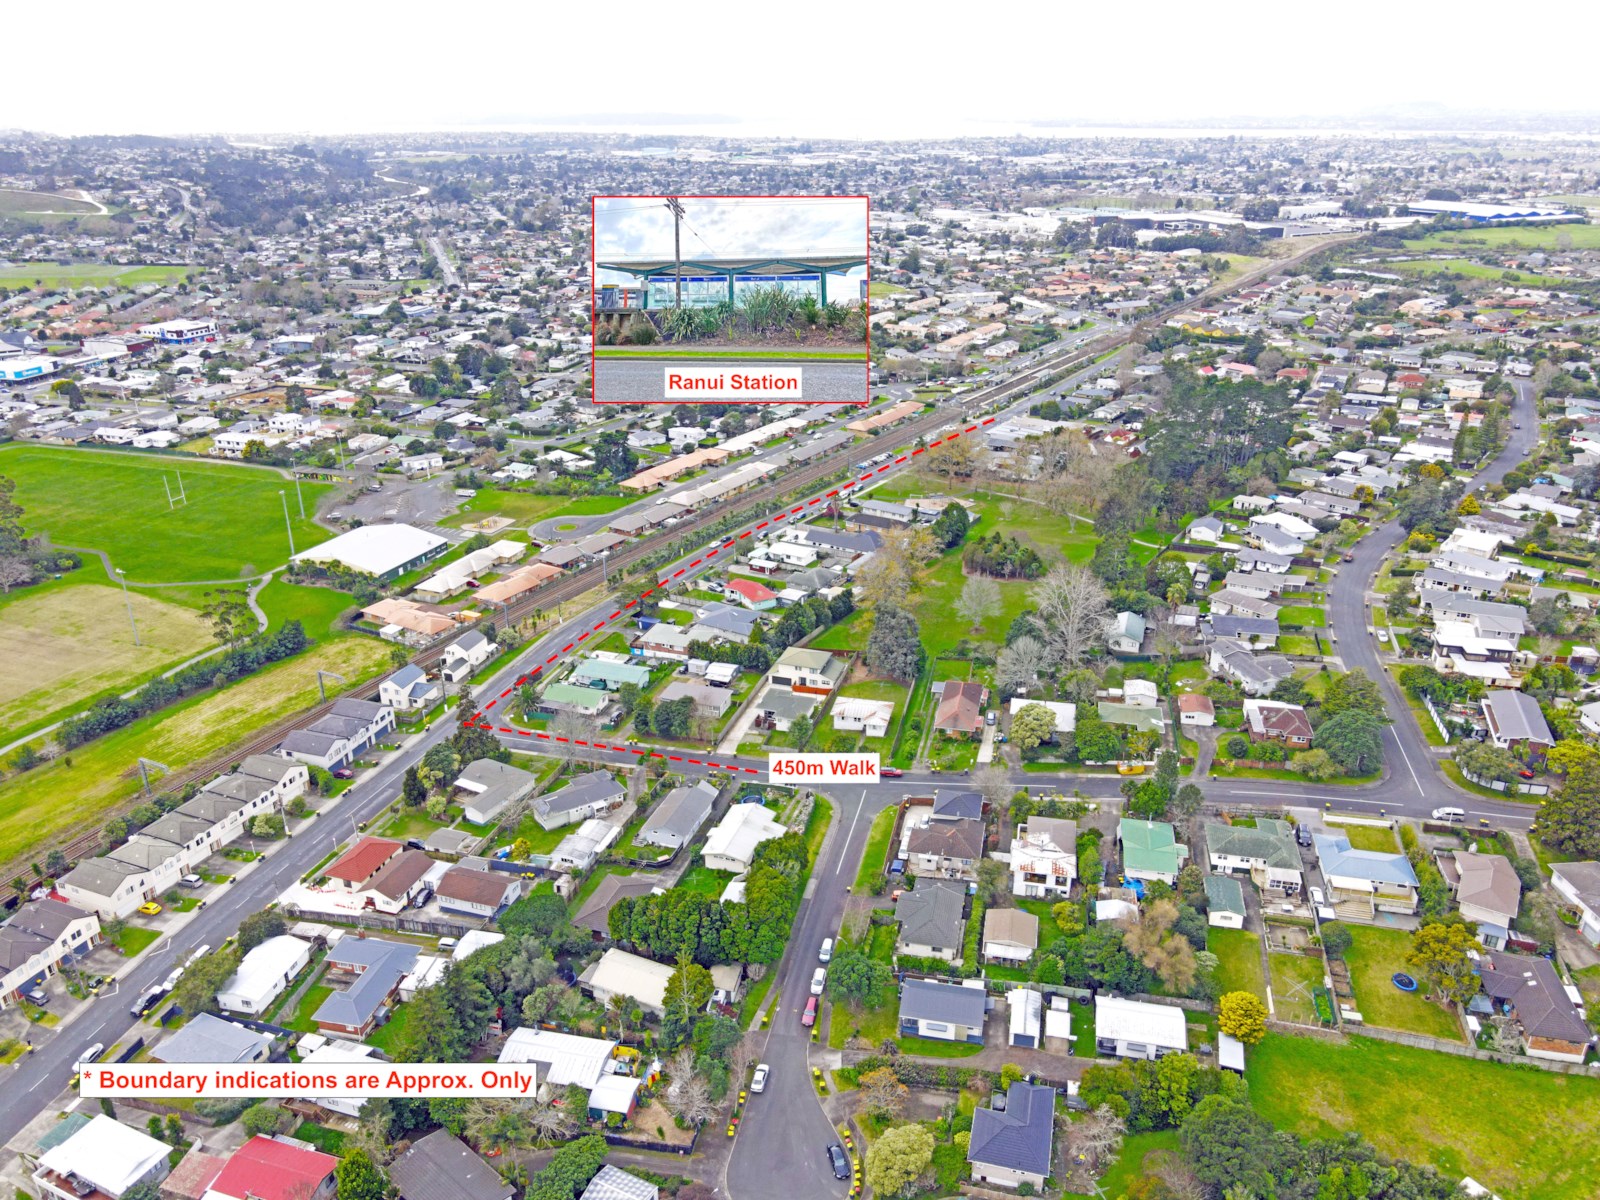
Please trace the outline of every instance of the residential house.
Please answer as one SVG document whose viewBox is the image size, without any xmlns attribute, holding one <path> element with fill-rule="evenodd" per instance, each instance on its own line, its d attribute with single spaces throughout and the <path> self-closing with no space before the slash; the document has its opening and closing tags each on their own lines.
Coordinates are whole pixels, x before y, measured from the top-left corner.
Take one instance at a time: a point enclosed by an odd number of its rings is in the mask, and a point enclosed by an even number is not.
<svg viewBox="0 0 1600 1200">
<path fill-rule="evenodd" d="M 1242 703 L 1248 738 L 1253 742 L 1272 742 L 1292 750 L 1306 749 L 1312 745 L 1313 731 L 1309 718 L 1303 706 L 1250 697 Z"/>
<path fill-rule="evenodd" d="M 1600 949 L 1600 863 L 1594 862 L 1553 863 L 1550 868 L 1552 886 L 1578 913 L 1577 931 L 1593 946 Z"/>
<path fill-rule="evenodd" d="M 274 1041 L 272 1034 L 259 1032 L 208 1013 L 203 1012 L 195 1015 L 182 1026 L 155 1046 L 150 1052 L 150 1059 L 169 1064 L 211 1063 L 241 1064 L 266 1061 L 270 1056 Z"/>
<path fill-rule="evenodd" d="M 648 661 L 686 661 L 689 656 L 688 646 L 696 639 L 692 631 L 663 621 L 656 624 L 637 638 L 634 645 Z"/>
<path fill-rule="evenodd" d="M 693 715 L 704 721 L 712 721 L 722 717 L 735 701 L 733 693 L 725 686 L 719 687 L 697 678 L 672 680 L 656 696 L 657 705 L 686 698 L 691 701 Z"/>
<path fill-rule="evenodd" d="M 605 1004 L 614 996 L 628 996 L 638 1007 L 658 1017 L 663 1014 L 666 986 L 675 968 L 617 948 L 610 948 L 579 977 L 579 984 L 600 1003 Z"/>
<path fill-rule="evenodd" d="M 935 716 L 935 729 L 947 735 L 969 737 L 981 735 L 984 721 L 984 708 L 988 701 L 988 689 L 980 682 L 946 681 L 943 685 Z"/>
<path fill-rule="evenodd" d="M 415 968 L 420 952 L 417 946 L 383 939 L 346 936 L 328 951 L 324 984 L 345 984 L 327 996 L 313 1014 L 313 1020 L 323 1032 L 348 1036 L 358 1040 L 364 1038 L 386 1018 L 401 983 Z"/>
<path fill-rule="evenodd" d="M 381 681 L 379 685 L 379 701 L 397 711 L 423 711 L 442 700 L 444 695 L 443 688 L 438 681 L 429 679 L 423 669 L 413 664 L 409 664 Z"/>
<path fill-rule="evenodd" d="M 1009 716 L 1013 721 L 1021 710 L 1030 705 L 1039 705 L 1049 710 L 1054 718 L 1054 724 L 1050 740 L 1054 740 L 1061 735 L 1075 732 L 1076 724 L 1076 706 L 1073 702 L 1039 700 L 1022 697 L 1012 697 L 1008 703 Z"/>
<path fill-rule="evenodd" d="M 598 940 L 609 937 L 609 915 L 612 908 L 623 899 L 635 899 L 661 889 L 663 881 L 660 876 L 635 874 L 630 876 L 607 874 L 573 914 L 572 923 L 579 928 L 586 929 Z"/>
<path fill-rule="evenodd" d="M 1077 873 L 1076 847 L 1078 832 L 1075 820 L 1032 815 L 1020 826 L 1010 848 L 1012 894 L 1029 898 L 1055 900 L 1068 898 Z"/>
<path fill-rule="evenodd" d="M 700 780 L 693 785 L 673 788 L 656 804 L 634 838 L 635 844 L 647 844 L 675 850 L 687 845 L 709 817 L 717 799 L 717 788 L 708 781 Z"/>
<path fill-rule="evenodd" d="M 331 1200 L 336 1191 L 334 1174 L 339 1162 L 337 1158 L 299 1143 L 256 1135 L 232 1154 L 223 1170 L 212 1183 L 203 1200 Z"/>
<path fill-rule="evenodd" d="M 323 872 L 332 888 L 352 893 L 365 890 L 383 867 L 405 850 L 404 844 L 397 840 L 363 836 L 352 847 L 326 867 Z"/>
<path fill-rule="evenodd" d="M 590 1091 L 613 1072 L 614 1055 L 619 1045 L 616 1041 L 558 1032 L 530 1026 L 521 1026 L 510 1032 L 497 1058 L 500 1064 L 535 1064 L 539 1069 L 541 1087 L 562 1088 L 574 1086 Z"/>
<path fill-rule="evenodd" d="M 140 1184 L 157 1184 L 168 1175 L 171 1146 L 98 1112 L 67 1137 L 43 1152 L 31 1177 L 42 1200 L 97 1200 L 101 1197 L 117 1200 Z"/>
<path fill-rule="evenodd" d="M 1471 623 L 1441 620 L 1436 613 L 1430 664 L 1440 673 L 1464 675 L 1497 687 L 1513 687 L 1517 684 L 1509 666 L 1515 658 L 1518 647 L 1518 636 L 1492 632 L 1482 633 Z"/>
<path fill-rule="evenodd" d="M 1282 610 L 1282 606 L 1231 587 L 1226 587 L 1210 596 L 1211 613 L 1218 617 L 1233 616 L 1251 617 L 1258 620 L 1276 622 Z"/>
<path fill-rule="evenodd" d="M 785 732 L 791 729 L 795 721 L 804 718 L 809 718 L 821 702 L 820 698 L 811 694 L 788 691 L 780 687 L 769 687 L 755 704 L 755 726 Z"/>
<path fill-rule="evenodd" d="M 1521 882 L 1509 859 L 1502 855 L 1478 852 L 1469 849 L 1436 855 L 1442 874 L 1455 896 L 1461 915 L 1477 926 L 1479 940 L 1490 949 L 1503 949 L 1511 933 L 1511 927 L 1520 909 Z"/>
<path fill-rule="evenodd" d="M 582 1193 L 578 1200 L 660 1200 L 660 1188 L 655 1184 L 630 1173 L 612 1164 L 608 1163 L 603 1165 Z M 591 1108 L 593 1108 L 593 1099 L 591 1095 Z M 618 1080 L 624 1077 L 611 1077 Z"/>
<path fill-rule="evenodd" d="M 931 821 L 907 832 L 905 850 L 909 870 L 920 879 L 933 877 L 974 881 L 977 877 L 977 864 L 983 858 L 985 831 L 982 820 L 963 819 Z"/>
<path fill-rule="evenodd" d="M 457 683 L 467 681 L 477 669 L 489 660 L 496 646 L 480 631 L 474 629 L 445 647 L 440 658 L 440 676 L 446 683 Z"/>
<path fill-rule="evenodd" d="M 756 849 L 762 843 L 782 836 L 789 831 L 764 805 L 757 803 L 735 803 L 708 835 L 702 850 L 702 862 L 710 869 L 743 873 L 751 867 Z"/>
<path fill-rule="evenodd" d="M 1025 1184 L 1033 1191 L 1043 1190 L 1046 1178 L 1052 1177 L 1052 1154 L 1055 1135 L 1055 1088 L 1015 1080 L 1007 1090 L 1004 1106 L 991 1105 L 974 1110 L 967 1156 L 975 1183 L 1018 1189 Z"/>
<path fill-rule="evenodd" d="M 1348 838 L 1342 835 L 1316 834 L 1313 838 L 1315 850 L 1328 890 L 1327 898 L 1341 918 L 1371 921 L 1380 911 L 1408 915 L 1416 911 L 1418 882 L 1407 856 L 1397 853 L 1352 849 Z"/>
<path fill-rule="evenodd" d="M 493 1166 L 448 1130 L 440 1128 L 415 1141 L 388 1166 L 387 1173 L 401 1200 L 511 1200 L 516 1191 Z"/>
<path fill-rule="evenodd" d="M 1116 613 L 1107 631 L 1107 644 L 1113 654 L 1130 655 L 1139 654 L 1145 637 L 1146 625 L 1144 618 L 1138 614 L 1126 611 Z"/>
<path fill-rule="evenodd" d="M 1259 817 L 1253 827 L 1207 822 L 1204 827 L 1210 870 L 1220 874 L 1247 873 L 1257 888 L 1295 894 L 1301 891 L 1303 879 L 1301 859 L 1292 824 L 1282 819 Z"/>
<path fill-rule="evenodd" d="M 792 646 L 784 651 L 772 665 L 769 677 L 772 683 L 798 693 L 826 696 L 832 693 L 843 680 L 848 663 L 826 651 L 799 646 Z"/>
<path fill-rule="evenodd" d="M 596 817 L 591 817 L 582 821 L 573 832 L 567 834 L 550 853 L 549 869 L 556 872 L 585 873 L 593 867 L 603 853 L 620 838 L 622 827 Z"/>
<path fill-rule="evenodd" d="M 545 791 L 536 798 L 532 806 L 533 815 L 542 828 L 551 830 L 596 817 L 618 806 L 626 796 L 626 787 L 606 770 L 596 770 L 574 776 L 565 787 Z"/>
<path fill-rule="evenodd" d="M 919 880 L 915 889 L 901 893 L 896 903 L 896 916 L 899 926 L 896 953 L 938 959 L 956 964 L 962 962 L 967 889 L 963 884 L 946 880 Z"/>
<path fill-rule="evenodd" d="M 496 820 L 512 805 L 524 799 L 536 786 L 538 779 L 535 774 L 492 759 L 478 759 L 467 765 L 453 784 L 456 789 L 467 794 L 461 800 L 466 821 L 484 826 Z"/>
<path fill-rule="evenodd" d="M 598 718 L 610 705 L 609 693 L 604 688 L 589 688 L 562 681 L 549 683 L 539 695 L 538 705 L 541 712 L 556 715 L 567 713 L 589 718 Z"/>
<path fill-rule="evenodd" d="M 53 898 L 24 903 L 12 918 L 0 927 L 0 1010 L 11 1007 L 23 994 L 59 972 L 63 965 L 85 956 L 100 939 L 100 919 L 97 914 Z"/>
<path fill-rule="evenodd" d="M 1201 727 L 1211 727 L 1215 725 L 1215 707 L 1211 698 L 1199 692 L 1184 692 L 1177 697 L 1180 724 L 1184 726 Z"/>
<path fill-rule="evenodd" d="M 1238 879 L 1230 875 L 1207 874 L 1204 879 L 1207 901 L 1207 919 L 1210 926 L 1233 929 L 1242 929 L 1247 912 L 1242 886 Z"/>
<path fill-rule="evenodd" d="M 833 727 L 841 731 L 858 731 L 870 738 L 887 736 L 895 707 L 895 701 L 840 696 L 835 702 L 831 711 Z"/>
<path fill-rule="evenodd" d="M 1038 944 L 1039 918 L 1026 910 L 1011 908 L 991 908 L 986 911 L 982 939 L 982 953 L 984 961 L 1016 966 L 1024 964 L 1033 956 Z"/>
<path fill-rule="evenodd" d="M 394 730 L 395 724 L 394 710 L 387 705 L 354 699 L 345 698 L 334 701 L 328 713 L 305 727 L 290 732 L 280 746 L 281 753 L 297 760 L 329 770 L 342 768 Z"/>
<path fill-rule="evenodd" d="M 1493 951 L 1481 956 L 1478 972 L 1483 992 L 1490 999 L 1493 1008 L 1514 1018 L 1522 1033 L 1526 1055 L 1557 1062 L 1582 1063 L 1595 1035 L 1572 999 L 1554 965 L 1546 958 Z"/>
<path fill-rule="evenodd" d="M 287 934 L 266 939 L 243 956 L 234 972 L 217 992 L 217 1004 L 222 1010 L 257 1015 L 263 1013 L 309 963 L 312 949 L 309 943 Z"/>
<path fill-rule="evenodd" d="M 981 980 L 970 986 L 908 977 L 902 984 L 899 1008 L 899 1027 L 901 1035 L 983 1045 L 987 998 Z"/>
<path fill-rule="evenodd" d="M 1167 822 L 1156 822 L 1133 818 L 1120 818 L 1118 828 L 1118 839 L 1123 861 L 1123 874 L 1128 879 L 1176 883 L 1177 875 L 1188 858 L 1188 848 L 1177 842 L 1174 827 Z"/>
<path fill-rule="evenodd" d="M 1095 1024 L 1096 1050 L 1103 1055 L 1127 1058 L 1154 1059 L 1170 1053 L 1183 1053 L 1188 1050 L 1186 1012 L 1181 1008 L 1122 998 L 1102 993 L 1095 996 Z"/>
<path fill-rule="evenodd" d="M 475 870 L 459 865 L 446 871 L 439 879 L 434 888 L 441 910 L 494 920 L 522 895 L 523 881 L 520 876 L 497 870 Z"/>
<path fill-rule="evenodd" d="M 572 682 L 582 687 L 597 687 L 609 691 L 617 691 L 626 683 L 642 689 L 648 688 L 651 678 L 651 669 L 635 662 L 625 662 L 591 655 L 575 665 L 572 675 Z"/>
<path fill-rule="evenodd" d="M 777 607 L 777 594 L 761 583 L 743 578 L 732 578 L 725 585 L 725 593 L 732 596 L 744 607 L 757 611 L 766 611 Z"/>
<path fill-rule="evenodd" d="M 1266 696 L 1283 680 L 1293 674 L 1293 664 L 1284 656 L 1272 654 L 1257 655 L 1246 645 L 1230 638 L 1219 638 L 1209 647 L 1208 668 L 1211 673 L 1235 681 L 1248 696 Z"/>
<path fill-rule="evenodd" d="M 1555 743 L 1555 739 L 1543 716 L 1538 701 L 1532 696 L 1519 690 L 1497 689 L 1488 693 L 1480 702 L 1489 736 L 1494 745 L 1523 756 L 1540 755 Z"/>
</svg>

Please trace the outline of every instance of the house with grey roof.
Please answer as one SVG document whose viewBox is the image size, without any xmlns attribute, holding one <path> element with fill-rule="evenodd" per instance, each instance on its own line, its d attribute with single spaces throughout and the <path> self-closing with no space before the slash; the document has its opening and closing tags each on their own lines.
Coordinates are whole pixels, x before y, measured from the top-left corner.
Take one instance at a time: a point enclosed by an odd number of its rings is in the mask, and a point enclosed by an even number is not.
<svg viewBox="0 0 1600 1200">
<path fill-rule="evenodd" d="M 1248 696 L 1264 696 L 1271 692 L 1279 682 L 1293 674 L 1294 666 L 1285 656 L 1274 654 L 1256 654 L 1245 644 L 1232 638 L 1220 637 L 1209 647 L 1208 668 L 1212 674 L 1234 680 Z"/>
<path fill-rule="evenodd" d="M 1257 887 L 1264 890 L 1273 889 L 1292 894 L 1301 891 L 1303 880 L 1301 859 L 1292 824 L 1282 819 L 1258 817 L 1254 827 L 1207 822 L 1203 827 L 1211 871 L 1221 874 L 1248 874 Z"/>
<path fill-rule="evenodd" d="M 1143 617 L 1130 611 L 1116 613 L 1107 631 L 1107 644 L 1112 653 L 1130 655 L 1139 653 L 1145 636 L 1146 624 Z"/>
<path fill-rule="evenodd" d="M 635 842 L 675 850 L 687 845 L 709 817 L 717 797 L 717 787 L 702 779 L 693 785 L 674 788 L 659 800 L 634 838 Z"/>
<path fill-rule="evenodd" d="M 780 687 L 769 687 L 756 705 L 755 725 L 759 728 L 768 728 L 783 732 L 788 731 L 795 720 L 810 716 L 822 701 L 817 695 L 784 690 Z"/>
<path fill-rule="evenodd" d="M 265 1061 L 270 1055 L 274 1037 L 207 1013 L 199 1013 L 150 1051 L 150 1057 L 157 1061 L 172 1064 L 205 1063 L 245 1063 Z"/>
<path fill-rule="evenodd" d="M 994 1104 L 974 1110 L 967 1157 L 974 1182 L 1016 1188 L 1025 1183 L 1037 1190 L 1044 1188 L 1045 1179 L 1051 1175 L 1055 1122 L 1055 1089 L 1018 1080 L 1006 1092 L 1003 1108 Z"/>
<path fill-rule="evenodd" d="M 1578 914 L 1577 930 L 1592 946 L 1600 948 L 1600 862 L 1585 861 L 1551 864 L 1551 886 Z"/>
<path fill-rule="evenodd" d="M 592 818 L 619 805 L 625 797 L 626 788 L 606 770 L 595 770 L 572 778 L 565 786 L 552 790 L 548 789 L 534 800 L 533 812 L 542 829 L 551 830 Z"/>
<path fill-rule="evenodd" d="M 387 1014 L 401 982 L 413 970 L 420 953 L 418 946 L 379 939 L 347 936 L 329 951 L 326 959 L 327 973 L 322 981 L 327 984 L 347 983 L 344 987 L 331 993 L 312 1015 L 320 1031 L 360 1038 L 367 1036 Z"/>
<path fill-rule="evenodd" d="M 967 889 L 964 884 L 946 880 L 920 879 L 914 889 L 902 893 L 896 903 L 896 917 L 899 924 L 896 953 L 922 957 L 932 957 L 959 965 L 962 957 Z"/>
<path fill-rule="evenodd" d="M 1581 1064 L 1596 1036 L 1570 996 L 1554 965 L 1544 957 L 1517 955 L 1497 951 L 1483 954 L 1478 969 L 1483 994 L 1490 1001 L 1489 1008 L 1513 1017 L 1522 1035 L 1525 1052 L 1529 1057 Z M 1475 1002 L 1468 1011 L 1483 1007 Z"/>
<path fill-rule="evenodd" d="M 1535 698 L 1519 689 L 1497 688 L 1489 691 L 1480 702 L 1490 739 L 1498 747 L 1523 755 L 1541 752 L 1554 744 L 1555 740 Z"/>
<path fill-rule="evenodd" d="M 400 1200 L 511 1200 L 514 1190 L 494 1167 L 446 1129 L 439 1129 L 414 1142 L 388 1166 L 389 1179 L 398 1190 Z"/>
<path fill-rule="evenodd" d="M 467 765 L 455 781 L 454 787 L 463 793 L 463 812 L 467 820 L 475 824 L 486 824 L 499 818 L 508 807 L 524 799 L 537 784 L 537 776 L 520 768 L 491 759 L 479 759 Z"/>
<path fill-rule="evenodd" d="M 899 1028 L 902 1036 L 917 1036 L 948 1041 L 982 1044 L 987 1000 L 981 981 L 972 986 L 908 977 L 902 984 L 899 1009 Z"/>
<path fill-rule="evenodd" d="M 381 702 L 399 711 L 421 711 L 443 699 L 443 689 L 438 681 L 429 679 L 421 667 L 414 664 L 407 664 L 379 683 L 379 697 Z"/>
</svg>

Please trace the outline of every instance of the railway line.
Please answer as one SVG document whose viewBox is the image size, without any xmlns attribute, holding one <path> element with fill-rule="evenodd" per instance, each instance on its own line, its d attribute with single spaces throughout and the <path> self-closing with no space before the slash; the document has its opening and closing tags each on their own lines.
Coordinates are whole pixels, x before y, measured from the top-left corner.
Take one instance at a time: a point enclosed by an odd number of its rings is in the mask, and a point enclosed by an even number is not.
<svg viewBox="0 0 1600 1200">
<path fill-rule="evenodd" d="M 1043 358 L 1006 381 L 958 395 L 953 401 L 861 443 L 847 446 L 781 474 L 775 480 L 732 498 L 727 505 L 691 515 L 667 536 L 659 535 L 638 539 L 610 556 L 607 567 L 621 582 L 631 566 L 734 516 L 757 515 L 755 509 L 781 509 L 784 498 L 808 491 L 846 467 L 849 459 L 880 454 L 922 441 L 939 430 L 1011 402 L 1131 342 L 1143 340 L 1175 313 L 1246 287 L 1269 275 L 1290 270 L 1331 245 L 1325 240 L 1289 258 L 1271 260 L 1234 280 L 1163 308 L 1135 324 Z M 326 715 L 337 700 L 373 692 L 373 683 L 351 687 L 333 699 L 261 729 L 227 750 L 163 776 L 160 790 L 169 791 L 218 774 L 248 755 L 270 751 L 293 729 Z M 513 623 L 594 590 L 593 568 L 586 568 L 504 606 L 501 619 Z M 101 831 L 93 828 L 78 835 L 59 847 L 70 859 L 82 858 L 100 849 Z M 412 662 L 426 670 L 438 663 L 449 641 L 441 641 L 414 656 Z M 0 878 L 17 876 L 38 853 L 37 847 L 32 855 L 21 856 L 0 868 Z M 8 903 L 17 892 L 9 885 L 0 885 L 0 903 Z M 133 797 L 118 814 L 140 802 Z"/>
</svg>

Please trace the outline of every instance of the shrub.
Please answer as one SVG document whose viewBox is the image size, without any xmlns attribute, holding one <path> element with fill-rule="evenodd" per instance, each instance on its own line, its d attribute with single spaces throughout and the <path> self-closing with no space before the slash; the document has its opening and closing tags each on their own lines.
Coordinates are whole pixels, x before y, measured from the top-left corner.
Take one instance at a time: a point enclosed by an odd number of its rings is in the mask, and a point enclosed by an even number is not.
<svg viewBox="0 0 1600 1200">
<path fill-rule="evenodd" d="M 1251 750 L 1249 739 L 1240 734 L 1236 734 L 1226 738 L 1225 749 L 1230 758 L 1240 759 L 1249 757 Z"/>
</svg>

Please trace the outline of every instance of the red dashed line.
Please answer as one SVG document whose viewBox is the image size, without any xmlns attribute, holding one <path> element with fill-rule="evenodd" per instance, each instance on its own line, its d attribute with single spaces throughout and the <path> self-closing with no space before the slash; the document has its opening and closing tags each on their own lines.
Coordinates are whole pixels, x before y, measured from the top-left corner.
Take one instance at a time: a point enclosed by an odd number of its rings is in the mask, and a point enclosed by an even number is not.
<svg viewBox="0 0 1600 1200">
<path fill-rule="evenodd" d="M 926 447 L 916 447 L 912 452 L 913 457 L 918 454 L 925 452 Z"/>
<path fill-rule="evenodd" d="M 821 502 L 821 498 L 814 498 L 808 501 L 808 507 L 816 505 Z"/>
<path fill-rule="evenodd" d="M 756 527 L 758 530 L 767 528 L 770 523 L 769 521 L 761 521 Z"/>
<path fill-rule="evenodd" d="M 895 464 L 902 464 L 908 460 L 908 456 L 902 455 L 895 459 Z"/>
<path fill-rule="evenodd" d="M 753 531 L 747 530 L 739 535 L 740 540 L 750 537 Z"/>
<path fill-rule="evenodd" d="M 565 654 L 571 651 L 574 647 L 574 643 L 569 643 L 562 649 L 561 653 Z"/>
<path fill-rule="evenodd" d="M 498 698 L 492 699 L 485 705 L 485 711 L 492 709 L 498 701 Z"/>
<path fill-rule="evenodd" d="M 500 693 L 499 698 L 502 699 L 510 695 L 516 684 L 513 684 Z"/>
<path fill-rule="evenodd" d="M 672 578 L 676 579 L 681 576 L 686 573 L 684 568 L 680 568 L 673 574 Z"/>
<path fill-rule="evenodd" d="M 668 756 L 670 760 L 676 762 L 681 762 L 685 760 L 682 757 L 673 755 L 674 756 Z"/>
</svg>

